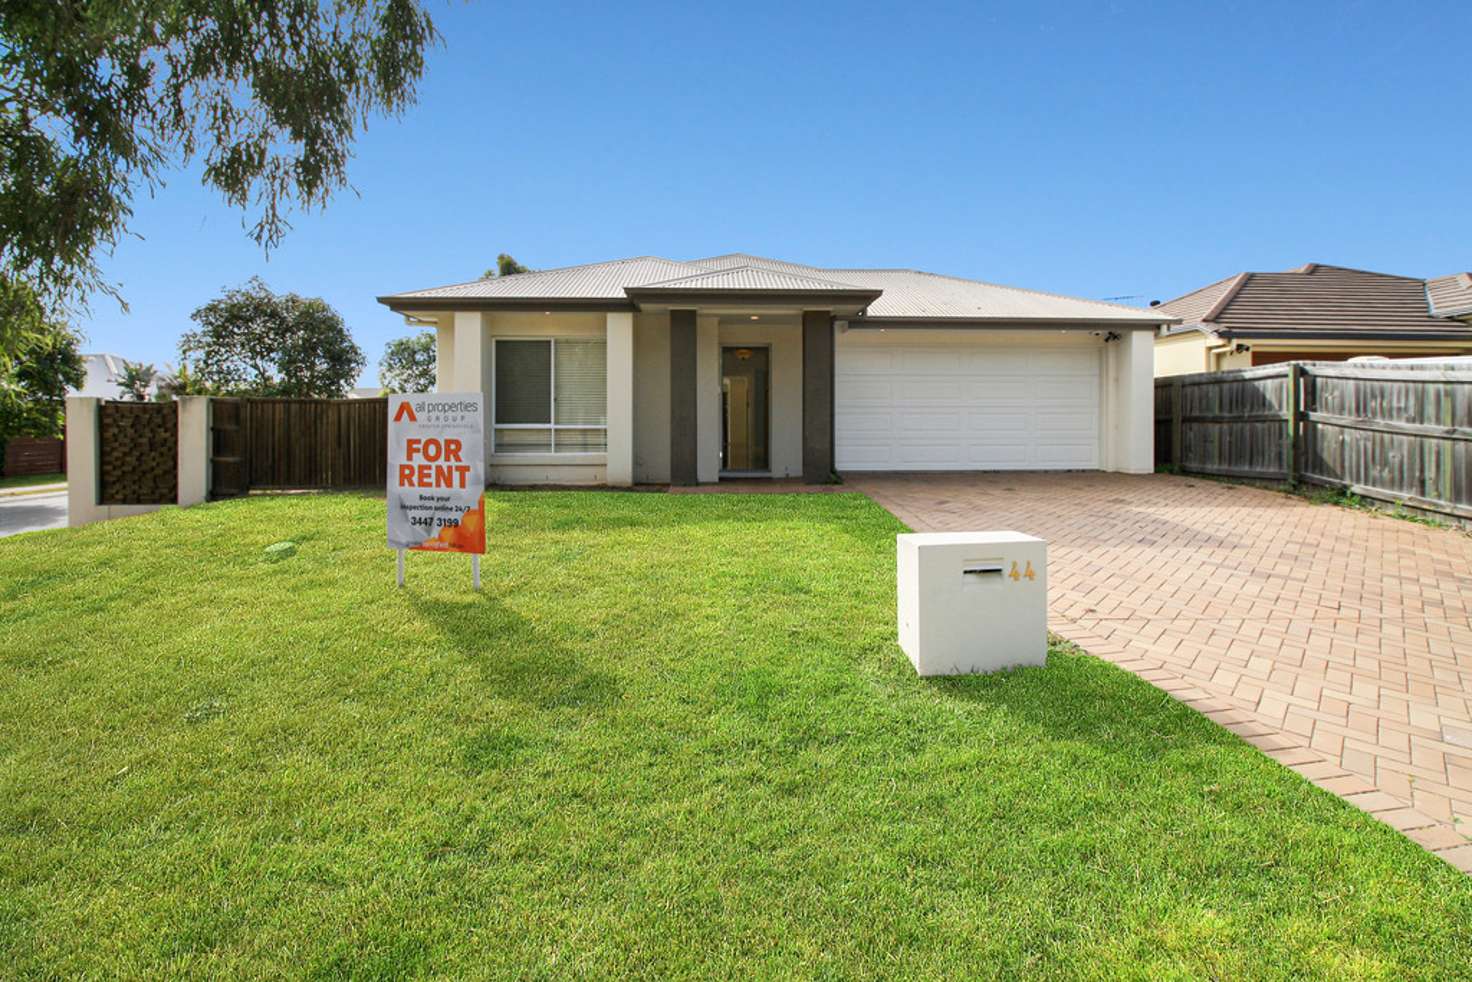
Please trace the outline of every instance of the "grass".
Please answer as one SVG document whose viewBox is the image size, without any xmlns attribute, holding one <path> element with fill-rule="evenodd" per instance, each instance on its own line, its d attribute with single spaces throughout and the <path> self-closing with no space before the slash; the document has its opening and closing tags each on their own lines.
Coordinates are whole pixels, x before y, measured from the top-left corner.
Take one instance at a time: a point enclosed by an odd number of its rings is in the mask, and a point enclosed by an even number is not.
<svg viewBox="0 0 1472 982">
<path fill-rule="evenodd" d="M 0 490 L 19 488 L 50 484 L 66 484 L 66 474 L 43 474 L 41 475 L 29 475 L 0 477 Z"/>
<path fill-rule="evenodd" d="M 1364 497 L 1348 489 L 1314 485 L 1303 483 L 1292 485 L 1275 481 L 1248 479 L 1183 471 L 1170 464 L 1160 464 L 1155 467 L 1155 473 L 1177 475 L 1229 485 L 1253 487 L 1294 496 L 1315 504 L 1340 507 L 1438 529 L 1466 532 L 1472 530 L 1449 520 L 1439 518 L 1433 513 L 1406 507 L 1401 501 L 1392 503 Z"/>
<path fill-rule="evenodd" d="M 1459 530 L 1457 526 L 1426 513 L 1409 509 L 1402 503 L 1387 504 L 1366 498 L 1346 489 L 1300 485 L 1292 488 L 1284 487 L 1287 492 L 1305 498 L 1313 503 L 1336 506 L 1393 518 L 1433 528 Z"/>
<path fill-rule="evenodd" d="M 1128 673 L 1066 647 L 1054 647 L 1047 668 L 956 680 L 920 681 L 893 642 L 893 519 L 859 495 L 687 496 L 548 492 L 493 495 L 483 593 L 472 594 L 464 557 L 410 555 L 408 589 L 395 591 L 380 499 L 350 496 L 245 499 L 0 541 L 0 961 L 7 975 L 473 975 L 972 976 L 979 975 L 1448 977 L 1472 965 L 1472 881 Z M 263 547 L 290 538 L 297 555 L 269 563 Z"/>
</svg>

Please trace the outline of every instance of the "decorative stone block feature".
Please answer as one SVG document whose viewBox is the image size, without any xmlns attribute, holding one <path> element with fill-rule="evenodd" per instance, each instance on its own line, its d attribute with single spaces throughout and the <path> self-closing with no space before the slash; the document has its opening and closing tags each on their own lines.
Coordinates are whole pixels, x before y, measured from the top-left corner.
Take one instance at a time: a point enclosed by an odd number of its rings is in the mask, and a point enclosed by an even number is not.
<svg viewBox="0 0 1472 982">
<path fill-rule="evenodd" d="M 103 505 L 172 504 L 177 501 L 178 412 L 174 403 L 145 403 L 105 402 L 99 406 L 99 503 Z"/>
</svg>

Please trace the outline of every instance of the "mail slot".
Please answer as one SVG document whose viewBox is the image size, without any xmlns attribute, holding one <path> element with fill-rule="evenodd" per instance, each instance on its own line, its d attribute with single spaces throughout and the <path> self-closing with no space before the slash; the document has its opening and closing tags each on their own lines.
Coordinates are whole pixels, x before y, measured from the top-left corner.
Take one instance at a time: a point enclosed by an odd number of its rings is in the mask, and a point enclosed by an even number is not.
<svg viewBox="0 0 1472 982">
<path fill-rule="evenodd" d="M 1047 648 L 1046 603 L 1046 542 L 1015 530 L 955 533 L 920 533 L 897 535 L 897 615 L 899 643 L 921 676 L 971 674 L 1045 663 Z"/>
<path fill-rule="evenodd" d="M 1000 562 L 992 563 L 976 563 L 963 565 L 962 570 L 963 575 L 988 576 L 994 575 L 1000 577 L 1004 571 L 1004 565 Z"/>
</svg>

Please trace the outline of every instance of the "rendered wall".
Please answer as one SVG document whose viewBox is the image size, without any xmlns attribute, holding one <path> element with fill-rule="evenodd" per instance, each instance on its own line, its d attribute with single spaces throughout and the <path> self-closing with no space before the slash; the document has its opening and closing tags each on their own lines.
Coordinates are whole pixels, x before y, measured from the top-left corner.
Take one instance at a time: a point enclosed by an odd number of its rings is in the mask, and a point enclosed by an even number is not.
<svg viewBox="0 0 1472 982">
<path fill-rule="evenodd" d="M 668 482 L 670 441 L 669 432 L 670 409 L 669 398 L 669 319 L 667 314 L 635 314 L 634 319 L 634 333 L 633 470 L 635 483 L 660 484 Z"/>
</svg>

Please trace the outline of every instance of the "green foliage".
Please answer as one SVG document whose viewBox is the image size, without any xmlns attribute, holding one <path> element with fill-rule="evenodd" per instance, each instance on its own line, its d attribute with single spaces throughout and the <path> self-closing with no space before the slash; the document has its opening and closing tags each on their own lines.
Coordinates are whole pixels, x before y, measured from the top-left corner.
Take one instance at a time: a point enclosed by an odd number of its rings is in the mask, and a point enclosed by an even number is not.
<svg viewBox="0 0 1472 982">
<path fill-rule="evenodd" d="M 122 373 L 118 381 L 119 391 L 118 399 L 136 401 L 148 401 L 159 374 L 153 364 L 128 361 L 124 360 Z"/>
<path fill-rule="evenodd" d="M 214 394 L 214 389 L 205 382 L 187 361 L 182 361 L 176 372 L 160 377 L 157 384 L 156 399 L 164 401 L 186 396 L 206 396 Z"/>
<path fill-rule="evenodd" d="M 439 36 L 417 0 L 251 0 L 134 0 L 124 3 L 95 0 L 15 0 L 0 6 L 0 276 L 33 284 L 50 307 L 102 287 L 97 255 L 118 243 L 127 230 L 134 198 L 161 185 L 166 170 L 192 160 L 202 164 L 202 181 L 236 207 L 255 210 L 251 236 L 268 249 L 290 228 L 286 216 L 293 207 L 318 208 L 347 183 L 347 164 L 358 132 L 374 114 L 396 115 L 413 102 L 428 48 Z"/>
<path fill-rule="evenodd" d="M 392 393 L 417 392 L 432 392 L 436 384 L 436 334 L 431 331 L 422 331 L 408 337 L 396 338 L 388 343 L 379 365 L 379 382 L 385 391 Z"/>
<path fill-rule="evenodd" d="M 85 371 L 76 334 L 63 324 L 42 321 L 27 330 L 14 359 L 0 363 L 0 444 L 15 436 L 53 437 L 62 435 L 67 389 L 79 389 L 85 383 Z"/>
<path fill-rule="evenodd" d="M 470 590 L 468 557 L 410 553 L 407 588 L 395 590 L 381 495 L 260 496 L 5 539 L 0 555 L 0 961 L 7 978 L 67 977 L 970 978 L 1465 978 L 1472 958 L 1472 879 L 1134 675 L 1058 644 L 1045 667 L 958 679 L 919 679 L 894 641 L 894 519 L 861 495 L 683 495 L 518 492 L 489 494 L 482 592 Z M 292 560 L 263 562 L 262 547 L 288 538 L 300 545 Z"/>
<path fill-rule="evenodd" d="M 483 274 L 483 278 L 493 278 L 531 272 L 532 270 L 516 261 L 512 256 L 506 253 L 500 253 L 497 258 L 497 266 L 488 270 Z"/>
<path fill-rule="evenodd" d="M 322 299 L 273 293 L 261 279 L 254 277 L 244 287 L 228 290 L 219 298 L 197 309 L 191 316 L 200 328 L 184 334 L 179 345 L 183 362 L 192 362 L 198 383 L 220 394 L 339 398 L 351 387 L 366 363 L 365 356 L 349 334 L 340 315 Z"/>
</svg>

